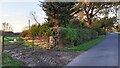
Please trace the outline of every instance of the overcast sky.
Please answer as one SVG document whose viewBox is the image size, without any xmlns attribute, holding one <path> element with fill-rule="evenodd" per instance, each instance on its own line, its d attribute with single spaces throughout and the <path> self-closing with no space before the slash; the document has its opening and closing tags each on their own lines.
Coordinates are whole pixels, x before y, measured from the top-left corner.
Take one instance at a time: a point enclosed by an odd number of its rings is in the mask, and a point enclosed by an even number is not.
<svg viewBox="0 0 120 68">
<path fill-rule="evenodd" d="M 44 21 L 45 16 L 46 17 L 44 12 L 41 7 L 38 6 L 39 3 L 38 0 L 0 0 L 0 27 L 3 22 L 4 22 L 8 23 L 12 25 L 14 30 L 12 31 L 17 32 L 21 32 L 23 28 L 23 27 L 28 26 L 28 19 L 31 19 L 31 24 L 33 24 L 36 22 L 34 21 L 30 18 L 30 12 L 35 11 L 36 11 L 37 16 L 38 16 L 37 20 L 41 23 L 45 22 Z M 112 16 L 112 15 L 113 14 L 109 15 Z M 42 1 L 44 0 L 39 0 Z M 1 26 L 0 28 L 1 30 Z"/>
</svg>

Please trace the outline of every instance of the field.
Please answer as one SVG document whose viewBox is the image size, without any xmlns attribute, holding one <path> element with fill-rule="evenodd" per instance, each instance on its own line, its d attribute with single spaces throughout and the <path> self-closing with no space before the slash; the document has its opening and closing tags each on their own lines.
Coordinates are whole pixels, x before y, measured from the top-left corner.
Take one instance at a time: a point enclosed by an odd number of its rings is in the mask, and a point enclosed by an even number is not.
<svg viewBox="0 0 120 68">
<path fill-rule="evenodd" d="M 16 44 L 22 44 L 23 42 L 23 41 L 22 37 L 4 37 L 4 43 L 5 45 Z M 15 41 L 15 39 L 16 39 L 16 40 Z"/>
</svg>

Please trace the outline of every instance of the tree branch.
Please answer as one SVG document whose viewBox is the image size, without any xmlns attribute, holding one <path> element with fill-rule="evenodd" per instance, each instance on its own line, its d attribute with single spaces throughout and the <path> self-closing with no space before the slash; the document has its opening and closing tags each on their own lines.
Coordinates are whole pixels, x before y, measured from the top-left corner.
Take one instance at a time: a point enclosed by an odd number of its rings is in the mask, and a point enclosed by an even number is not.
<svg viewBox="0 0 120 68">
<path fill-rule="evenodd" d="M 93 15 L 94 7 L 93 3 L 92 5 L 91 11 L 90 15 Z"/>
<path fill-rule="evenodd" d="M 34 18 L 35 22 L 39 24 L 39 23 L 36 18 L 34 14 L 32 14 L 33 18 Z"/>
<path fill-rule="evenodd" d="M 93 6 L 92 4 L 94 3 L 91 3 L 89 4 L 90 8 L 88 10 L 88 14 L 90 10 Z M 92 6 L 91 7 L 91 5 L 92 5 Z"/>
<path fill-rule="evenodd" d="M 97 12 L 93 14 L 93 18 L 105 5 L 105 4 L 101 5 L 100 8 L 96 11 Z"/>
<path fill-rule="evenodd" d="M 89 14 L 88 13 L 88 11 L 86 9 L 86 6 L 87 8 L 86 4 L 83 5 L 85 5 L 84 8 L 85 13 Z"/>
</svg>

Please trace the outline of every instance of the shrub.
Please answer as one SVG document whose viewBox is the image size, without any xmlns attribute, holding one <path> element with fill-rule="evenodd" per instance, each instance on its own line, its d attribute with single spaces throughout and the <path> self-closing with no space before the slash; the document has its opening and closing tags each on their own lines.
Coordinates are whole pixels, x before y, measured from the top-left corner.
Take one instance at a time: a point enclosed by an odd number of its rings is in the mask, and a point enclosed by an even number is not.
<svg viewBox="0 0 120 68">
<path fill-rule="evenodd" d="M 29 30 L 24 30 L 26 31 L 21 32 L 20 36 L 24 37 L 28 35 L 29 34 Z"/>
<path fill-rule="evenodd" d="M 62 37 L 64 40 L 67 40 L 67 41 L 65 41 L 65 42 L 68 42 L 68 44 L 70 44 L 70 45 L 74 45 L 74 42 L 77 39 L 77 36 L 78 34 L 76 29 L 71 29 L 71 28 L 63 28 L 61 29 Z M 64 42 L 64 41 L 63 42 Z M 66 45 L 66 44 L 65 45 Z"/>
<path fill-rule="evenodd" d="M 86 29 L 61 28 L 62 38 L 64 41 L 63 41 L 63 45 L 65 44 L 66 45 L 68 46 L 68 45 L 73 45 L 75 46 L 85 42 L 91 39 L 96 38 L 97 37 L 97 32 L 95 30 L 92 30 L 92 29 L 87 29 L 87 28 Z M 67 42 L 68 42 L 68 43 Z M 66 44 L 67 43 L 67 44 Z"/>
<path fill-rule="evenodd" d="M 89 40 L 97 37 L 97 32 L 91 29 L 82 29 L 78 30 L 78 36 L 76 40 L 75 41 L 75 45 L 78 45 L 85 42 Z"/>
<path fill-rule="evenodd" d="M 53 29 L 47 25 L 45 24 L 41 25 L 37 25 L 35 24 L 31 26 L 30 30 L 26 30 L 21 33 L 20 36 L 24 37 L 28 36 L 32 36 L 30 35 L 35 36 L 43 36 L 47 37 L 52 35 L 53 33 Z"/>
<path fill-rule="evenodd" d="M 105 35 L 106 33 L 107 32 L 103 29 L 101 28 L 97 30 L 99 36 L 100 35 Z"/>
<path fill-rule="evenodd" d="M 74 40 L 77 38 L 77 30 L 76 29 L 66 28 L 62 28 L 62 34 L 64 37 L 64 39 L 73 41 Z"/>
</svg>

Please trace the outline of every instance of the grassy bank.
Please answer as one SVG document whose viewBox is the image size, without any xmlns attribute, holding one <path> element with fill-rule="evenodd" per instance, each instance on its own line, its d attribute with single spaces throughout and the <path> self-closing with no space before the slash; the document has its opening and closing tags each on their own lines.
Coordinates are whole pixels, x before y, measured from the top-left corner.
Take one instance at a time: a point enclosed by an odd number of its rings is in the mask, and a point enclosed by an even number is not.
<svg viewBox="0 0 120 68">
<path fill-rule="evenodd" d="M 83 44 L 77 46 L 71 47 L 70 48 L 66 47 L 60 50 L 69 51 L 86 51 L 91 48 L 95 46 L 97 44 L 102 40 L 104 40 L 102 39 L 106 36 L 101 36 L 97 38 L 89 41 Z"/>
<path fill-rule="evenodd" d="M 12 68 L 20 68 L 21 65 L 22 67 L 23 63 L 19 61 L 18 60 L 13 58 L 7 54 L 3 53 L 2 58 L 2 62 L 3 60 L 2 64 L 2 68 L 9 68 L 7 67 Z"/>
</svg>

